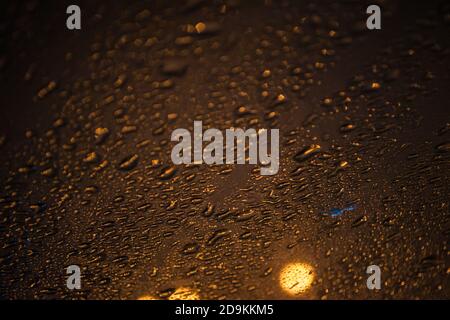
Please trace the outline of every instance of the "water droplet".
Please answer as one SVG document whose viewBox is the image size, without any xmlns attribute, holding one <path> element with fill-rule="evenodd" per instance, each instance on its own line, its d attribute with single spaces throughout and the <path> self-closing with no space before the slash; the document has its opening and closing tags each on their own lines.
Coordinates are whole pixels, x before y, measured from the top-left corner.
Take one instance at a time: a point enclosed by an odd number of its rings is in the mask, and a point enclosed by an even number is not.
<svg viewBox="0 0 450 320">
<path fill-rule="evenodd" d="M 128 156 L 121 161 L 119 165 L 119 169 L 125 171 L 133 169 L 137 165 L 139 157 L 137 154 L 132 155 Z"/>
</svg>

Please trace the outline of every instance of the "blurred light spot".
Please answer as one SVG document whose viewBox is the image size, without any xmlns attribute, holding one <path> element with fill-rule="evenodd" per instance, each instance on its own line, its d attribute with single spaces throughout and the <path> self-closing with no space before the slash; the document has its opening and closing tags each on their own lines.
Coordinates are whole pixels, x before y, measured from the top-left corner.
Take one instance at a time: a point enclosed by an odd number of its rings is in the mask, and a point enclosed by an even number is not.
<svg viewBox="0 0 450 320">
<path fill-rule="evenodd" d="M 339 208 L 333 208 L 327 212 L 323 212 L 322 214 L 324 215 L 328 215 L 332 217 L 336 217 L 341 215 L 346 212 L 355 210 L 356 209 L 356 205 L 353 204 L 341 209 Z"/>
<path fill-rule="evenodd" d="M 371 85 L 371 88 L 375 90 L 380 88 L 381 86 L 379 83 L 375 82 L 374 81 Z"/>
<path fill-rule="evenodd" d="M 303 293 L 310 288 L 314 279 L 314 272 L 312 266 L 305 263 L 291 263 L 283 268 L 280 274 L 280 284 L 283 290 L 290 294 L 294 295 L 298 295 Z"/>
<path fill-rule="evenodd" d="M 148 295 L 145 295 L 140 297 L 139 296 L 138 300 L 158 300 L 158 299 L 152 296 Z"/>
<path fill-rule="evenodd" d="M 200 300 L 200 298 L 197 292 L 190 288 L 183 287 L 176 289 L 176 290 L 169 298 L 169 300 Z"/>
<path fill-rule="evenodd" d="M 286 100 L 286 98 L 283 94 L 279 94 L 277 97 L 277 101 L 280 102 L 282 102 Z"/>
<path fill-rule="evenodd" d="M 265 71 L 264 69 L 262 76 L 265 78 L 269 77 L 271 75 L 271 71 L 267 69 Z"/>
</svg>

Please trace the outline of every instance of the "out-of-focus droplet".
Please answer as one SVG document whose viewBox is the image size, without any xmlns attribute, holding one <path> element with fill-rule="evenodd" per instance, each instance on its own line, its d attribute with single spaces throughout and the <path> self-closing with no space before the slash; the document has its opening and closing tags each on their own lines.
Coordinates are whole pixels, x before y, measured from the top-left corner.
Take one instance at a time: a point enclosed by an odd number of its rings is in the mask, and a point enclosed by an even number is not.
<svg viewBox="0 0 450 320">
<path fill-rule="evenodd" d="M 201 33 L 205 31 L 206 30 L 206 26 L 205 23 L 201 22 L 200 22 L 195 25 L 195 29 L 197 33 Z"/>
<path fill-rule="evenodd" d="M 110 131 L 109 130 L 108 128 L 100 127 L 99 127 L 95 129 L 95 140 L 96 144 L 100 144 L 104 142 L 108 136 Z"/>
<path fill-rule="evenodd" d="M 99 158 L 98 154 L 95 152 L 90 152 L 84 157 L 83 162 L 88 163 L 93 163 L 98 162 Z"/>
<path fill-rule="evenodd" d="M 372 90 L 377 90 L 381 88 L 381 85 L 380 84 L 376 82 L 372 82 L 371 87 Z"/>
<path fill-rule="evenodd" d="M 325 98 L 326 99 L 323 99 L 322 103 L 324 106 L 328 106 L 327 107 L 332 105 L 333 100 L 330 98 Z"/>
<path fill-rule="evenodd" d="M 302 162 L 312 157 L 320 151 L 321 147 L 320 145 L 314 144 L 304 148 L 295 155 L 294 158 L 297 162 Z"/>
<path fill-rule="evenodd" d="M 351 131 L 355 129 L 356 127 L 357 126 L 351 123 L 349 123 L 342 125 L 340 128 L 340 132 L 342 133 L 346 133 Z"/>
<path fill-rule="evenodd" d="M 125 171 L 133 169 L 137 164 L 138 162 L 139 156 L 135 154 L 130 156 L 129 156 L 122 160 L 119 165 L 119 169 Z"/>
<path fill-rule="evenodd" d="M 44 98 L 55 89 L 57 84 L 56 83 L 55 81 L 50 81 L 47 85 L 47 86 L 41 89 L 38 93 L 38 97 L 42 99 Z"/>
<path fill-rule="evenodd" d="M 435 147 L 438 152 L 449 152 L 450 150 L 450 142 L 444 142 L 439 144 Z"/>
<path fill-rule="evenodd" d="M 175 166 L 173 166 L 169 167 L 163 168 L 159 176 L 160 179 L 163 180 L 167 180 L 173 177 L 175 174 L 177 170 Z"/>
</svg>

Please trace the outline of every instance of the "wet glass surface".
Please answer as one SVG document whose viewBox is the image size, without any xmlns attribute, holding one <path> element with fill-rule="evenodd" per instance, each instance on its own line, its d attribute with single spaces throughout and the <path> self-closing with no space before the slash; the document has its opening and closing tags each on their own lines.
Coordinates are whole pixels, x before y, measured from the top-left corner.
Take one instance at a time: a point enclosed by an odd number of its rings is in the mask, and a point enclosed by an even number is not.
<svg viewBox="0 0 450 320">
<path fill-rule="evenodd" d="M 382 30 L 370 31 L 365 28 L 367 2 L 349 1 L 155 1 L 81 1 L 82 30 L 72 31 L 65 29 L 67 1 L 5 1 L 1 3 L 0 117 L 0 298 L 5 299 L 364 299 L 448 298 L 449 256 L 449 105 L 450 7 L 446 1 L 429 1 L 416 4 L 406 1 L 383 1 Z M 202 120 L 204 128 L 280 128 L 280 171 L 274 176 L 261 176 L 258 165 L 174 165 L 171 160 L 171 132 L 179 127 L 192 130 L 193 120 Z M 377 264 L 382 271 L 382 289 L 374 291 L 366 289 L 366 267 Z M 66 289 L 66 267 L 78 264 L 82 274 L 82 290 Z"/>
</svg>

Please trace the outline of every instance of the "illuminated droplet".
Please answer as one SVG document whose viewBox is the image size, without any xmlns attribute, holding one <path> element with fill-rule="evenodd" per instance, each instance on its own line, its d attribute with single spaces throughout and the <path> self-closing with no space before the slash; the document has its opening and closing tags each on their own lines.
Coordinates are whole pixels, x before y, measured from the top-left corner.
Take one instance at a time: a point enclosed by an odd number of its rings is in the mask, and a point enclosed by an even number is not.
<svg viewBox="0 0 450 320">
<path fill-rule="evenodd" d="M 205 23 L 201 22 L 197 23 L 195 26 L 195 30 L 196 28 L 197 33 L 201 33 L 205 31 L 206 27 Z"/>
<path fill-rule="evenodd" d="M 339 166 L 339 167 L 343 168 L 347 166 L 348 166 L 348 162 L 346 161 L 340 161 Z"/>
<path fill-rule="evenodd" d="M 331 106 L 331 105 L 333 101 L 331 98 L 327 98 L 323 99 L 323 105 L 326 106 Z"/>
<path fill-rule="evenodd" d="M 374 90 L 376 90 L 380 88 L 382 86 L 379 84 L 380 83 L 374 82 L 371 84 L 371 88 Z"/>
<path fill-rule="evenodd" d="M 99 158 L 96 152 L 90 152 L 92 153 L 88 153 L 83 160 L 83 162 L 89 163 L 93 163 L 97 161 Z"/>
<path fill-rule="evenodd" d="M 168 120 L 171 121 L 176 120 L 178 116 L 178 114 L 176 113 L 171 113 L 167 115 Z"/>
<path fill-rule="evenodd" d="M 169 298 L 169 300 L 200 300 L 200 298 L 197 292 L 194 290 L 190 288 L 185 287 L 181 287 L 177 289 L 176 290 Z"/>
<path fill-rule="evenodd" d="M 287 99 L 286 98 L 283 94 L 279 94 L 277 97 L 277 101 L 279 102 L 283 102 Z"/>
<path fill-rule="evenodd" d="M 310 265 L 303 263 L 291 263 L 283 268 L 280 274 L 280 285 L 284 291 L 290 294 L 295 295 L 299 295 L 303 293 L 310 288 L 314 279 L 314 273 L 313 269 Z"/>
</svg>

